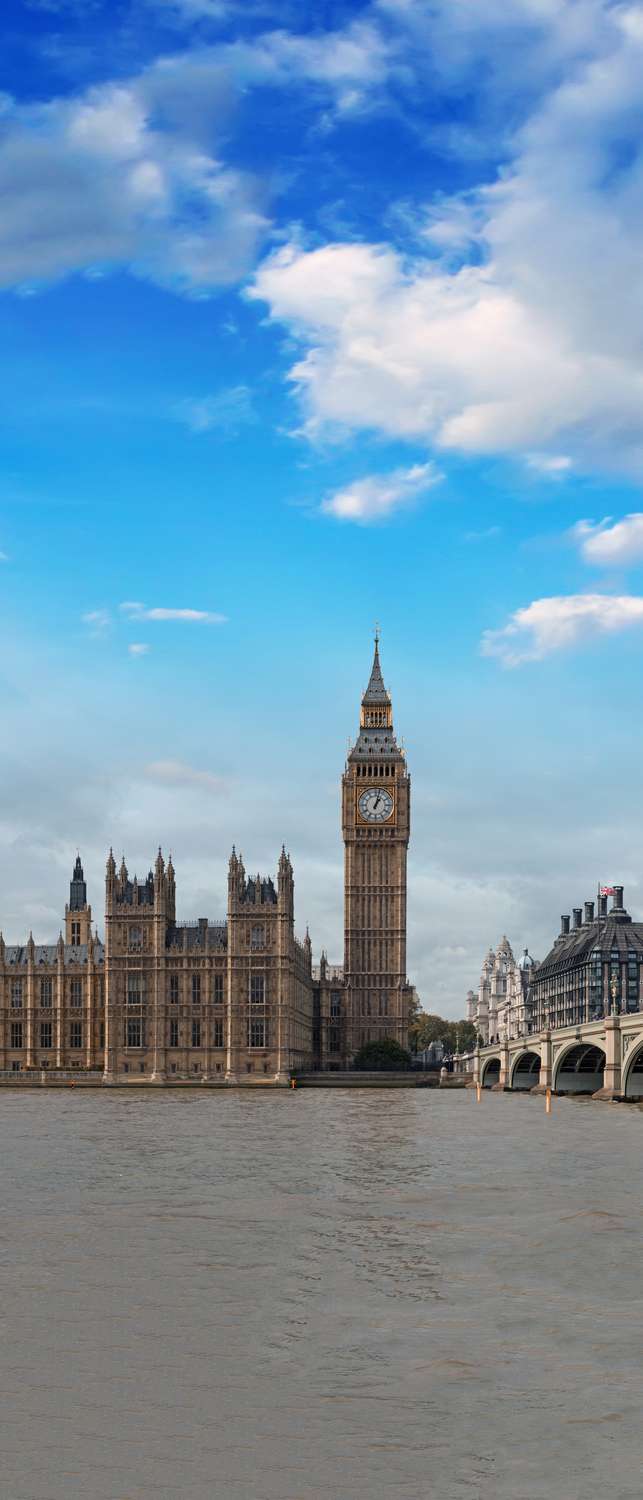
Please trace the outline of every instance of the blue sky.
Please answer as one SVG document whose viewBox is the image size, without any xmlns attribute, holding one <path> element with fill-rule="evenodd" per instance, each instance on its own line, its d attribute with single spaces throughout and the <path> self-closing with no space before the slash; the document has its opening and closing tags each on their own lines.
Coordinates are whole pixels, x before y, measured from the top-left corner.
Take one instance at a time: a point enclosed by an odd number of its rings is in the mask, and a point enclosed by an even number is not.
<svg viewBox="0 0 643 1500">
<path fill-rule="evenodd" d="M 0 479 L 1 925 L 9 938 L 56 935 L 74 851 L 80 846 L 100 923 L 104 858 L 110 843 L 142 872 L 161 842 L 174 853 L 183 916 L 222 913 L 228 852 L 234 839 L 252 870 L 273 868 L 283 838 L 295 862 L 298 925 L 341 958 L 342 882 L 338 782 L 370 662 L 373 621 L 381 621 L 383 665 L 414 781 L 414 822 L 410 861 L 409 970 L 427 1007 L 458 1015 L 488 946 L 502 935 L 542 956 L 564 910 L 592 895 L 598 879 L 623 881 L 633 909 L 642 910 L 640 781 L 643 522 L 642 7 L 595 0 L 389 0 L 319 5 L 186 0 L 7 0 L 0 105 L 1 475 Z"/>
</svg>

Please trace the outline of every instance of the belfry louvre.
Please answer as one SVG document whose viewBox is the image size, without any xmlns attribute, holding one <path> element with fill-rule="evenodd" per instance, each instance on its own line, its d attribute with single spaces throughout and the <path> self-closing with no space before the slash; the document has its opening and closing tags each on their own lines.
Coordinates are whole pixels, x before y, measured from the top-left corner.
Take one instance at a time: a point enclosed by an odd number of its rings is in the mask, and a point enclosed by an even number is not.
<svg viewBox="0 0 643 1500">
<path fill-rule="evenodd" d="M 218 1082 L 287 1084 L 292 1073 L 347 1067 L 363 1042 L 390 1035 L 406 1045 L 411 990 L 406 977 L 406 861 L 410 816 L 410 779 L 393 731 L 391 702 L 382 680 L 377 640 L 371 677 L 362 701 L 359 736 L 347 761 L 342 783 L 342 829 L 345 846 L 345 964 L 330 965 L 324 953 L 314 969 L 310 936 L 300 941 L 295 933 L 294 878 L 290 857 L 282 847 L 275 877 L 249 876 L 234 848 L 229 860 L 226 920 L 179 922 L 176 913 L 176 877 L 171 857 L 166 863 L 160 849 L 153 867 L 142 880 L 130 875 L 123 859 L 118 869 L 111 849 L 106 863 L 104 940 L 95 932 L 80 855 L 75 862 L 65 914 L 65 929 L 55 944 L 6 945 L 0 934 L 0 1077 L 38 1073 L 45 1077 L 69 1073 L 108 1083 Z"/>
</svg>

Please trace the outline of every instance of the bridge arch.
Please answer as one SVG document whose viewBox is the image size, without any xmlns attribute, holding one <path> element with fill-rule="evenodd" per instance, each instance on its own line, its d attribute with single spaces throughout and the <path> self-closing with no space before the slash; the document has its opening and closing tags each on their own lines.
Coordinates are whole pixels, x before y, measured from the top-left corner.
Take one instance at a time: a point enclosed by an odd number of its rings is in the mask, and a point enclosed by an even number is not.
<svg viewBox="0 0 643 1500">
<path fill-rule="evenodd" d="M 540 1055 L 531 1049 L 519 1054 L 513 1063 L 510 1080 L 510 1086 L 512 1090 L 519 1091 L 529 1090 L 539 1083 L 541 1063 Z"/>
<path fill-rule="evenodd" d="M 553 1078 L 553 1088 L 558 1093 L 594 1093 L 603 1087 L 604 1079 L 605 1055 L 604 1049 L 591 1042 L 581 1042 L 575 1041 L 561 1051 L 554 1063 Z"/>
<path fill-rule="evenodd" d="M 483 1088 L 490 1088 L 499 1083 L 500 1075 L 500 1058 L 497 1056 L 485 1060 L 482 1066 L 481 1075 L 481 1083 Z"/>
<path fill-rule="evenodd" d="M 633 1046 L 630 1057 L 624 1061 L 622 1073 L 622 1095 L 627 1099 L 643 1099 L 643 1037 Z"/>
</svg>

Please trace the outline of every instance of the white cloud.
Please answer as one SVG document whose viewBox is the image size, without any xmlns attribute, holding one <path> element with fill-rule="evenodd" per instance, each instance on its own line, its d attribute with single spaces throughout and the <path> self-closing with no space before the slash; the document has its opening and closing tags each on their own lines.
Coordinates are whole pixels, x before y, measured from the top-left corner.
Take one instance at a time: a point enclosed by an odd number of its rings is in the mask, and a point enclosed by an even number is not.
<svg viewBox="0 0 643 1500">
<path fill-rule="evenodd" d="M 250 390 L 245 384 L 219 391 L 212 395 L 182 402 L 178 410 L 178 415 L 196 433 L 218 430 L 232 434 L 236 433 L 240 427 L 254 423 L 256 419 Z"/>
<path fill-rule="evenodd" d="M 128 651 L 130 655 L 137 658 L 147 655 L 151 649 L 148 643 L 130 643 L 128 646 Z"/>
<path fill-rule="evenodd" d="M 344 521 L 351 521 L 367 524 L 387 519 L 395 512 L 409 505 L 419 496 L 438 483 L 443 477 L 432 462 L 405 469 L 401 468 L 390 473 L 364 477 L 353 482 L 324 500 L 321 506 L 322 511 Z"/>
<path fill-rule="evenodd" d="M 6 562 L 10 559 L 8 559 L 8 555 L 4 551 L 0 551 L 0 562 Z"/>
<path fill-rule="evenodd" d="M 176 621 L 180 622 L 217 624 L 226 622 L 226 617 L 221 614 L 188 608 L 148 607 L 138 601 L 125 601 L 118 607 L 129 619 L 159 622 Z"/>
<path fill-rule="evenodd" d="M 224 779 L 208 771 L 200 770 L 178 760 L 165 760 L 149 763 L 145 768 L 144 773 L 147 779 L 165 786 L 176 787 L 198 788 L 213 792 L 220 792 L 227 784 Z"/>
<path fill-rule="evenodd" d="M 526 662 L 540 660 L 558 650 L 581 644 L 593 637 L 617 633 L 635 626 L 643 626 L 643 597 L 593 594 L 580 594 L 539 599 L 516 611 L 502 629 L 485 631 L 480 649 L 483 655 L 498 658 L 505 667 L 514 667 Z"/>
<path fill-rule="evenodd" d="M 643 354 L 638 330 L 643 312 L 643 106 L 639 82 L 643 68 L 643 27 L 633 24 L 640 11 L 586 0 L 563 6 L 525 1 L 519 6 L 520 28 L 538 41 L 538 77 L 526 59 L 528 113 L 507 140 L 502 172 L 453 202 L 426 206 L 432 252 L 410 259 L 392 244 L 334 243 L 310 251 L 292 242 L 261 264 L 251 290 L 299 340 L 303 351 L 290 372 L 311 435 L 323 427 L 375 431 L 466 453 L 519 453 L 552 478 L 561 478 L 571 465 L 600 464 L 639 472 L 643 464 Z M 500 59 L 517 46 L 514 8 L 490 3 L 458 6 L 387 6 L 390 15 L 424 18 L 429 39 L 444 22 L 448 59 L 432 53 L 444 88 L 455 87 L 499 45 Z M 454 237 L 468 242 L 454 261 Z"/>
<path fill-rule="evenodd" d="M 83 623 L 87 625 L 93 635 L 100 635 L 104 634 L 109 630 L 111 623 L 111 617 L 109 611 L 105 609 L 99 609 L 85 613 L 82 617 Z"/>
<path fill-rule="evenodd" d="M 641 560 L 643 556 L 643 513 L 630 513 L 622 521 L 611 523 L 611 517 L 606 518 L 597 524 L 587 521 L 580 521 L 572 530 L 572 535 L 580 543 L 582 556 L 589 563 L 603 565 L 615 565 L 626 566 Z"/>
<path fill-rule="evenodd" d="M 137 274 L 190 294 L 239 280 L 253 263 L 257 246 L 267 227 L 259 183 L 239 170 L 226 168 L 212 152 L 211 141 L 231 109 L 232 82 L 214 55 L 162 59 L 139 75 L 122 82 L 101 84 L 78 96 L 15 108 L 3 117 L 0 188 L 4 208 L 0 225 L 0 287 L 23 286 L 64 276 L 75 271 L 126 265 Z"/>
<path fill-rule="evenodd" d="M 527 455 L 526 460 L 528 467 L 532 470 L 554 480 L 562 478 L 572 467 L 571 459 L 564 455 L 531 453 Z"/>
</svg>

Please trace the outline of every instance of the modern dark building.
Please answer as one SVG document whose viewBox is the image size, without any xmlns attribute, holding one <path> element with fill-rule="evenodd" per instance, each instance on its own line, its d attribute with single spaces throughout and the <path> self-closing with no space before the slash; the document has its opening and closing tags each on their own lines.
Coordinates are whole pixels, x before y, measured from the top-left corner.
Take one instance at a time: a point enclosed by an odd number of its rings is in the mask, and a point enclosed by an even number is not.
<svg viewBox="0 0 643 1500">
<path fill-rule="evenodd" d="M 640 1011 L 643 988 L 643 923 L 633 921 L 623 904 L 623 886 L 614 886 L 610 891 L 612 903 L 608 910 L 608 895 L 600 895 L 597 902 L 589 901 L 561 918 L 561 930 L 546 958 L 532 971 L 527 1002 L 528 1030 L 532 1033 L 587 1023 L 607 1015 L 632 1013 Z"/>
</svg>

